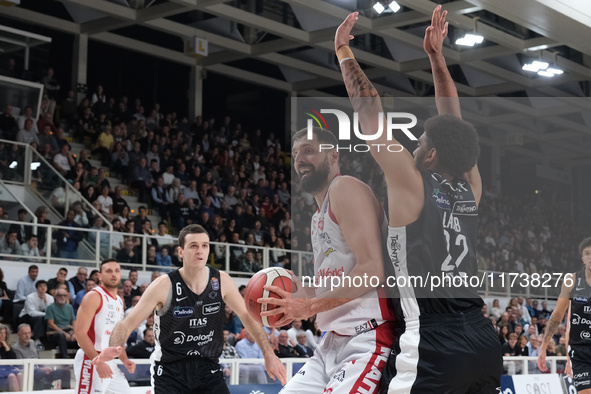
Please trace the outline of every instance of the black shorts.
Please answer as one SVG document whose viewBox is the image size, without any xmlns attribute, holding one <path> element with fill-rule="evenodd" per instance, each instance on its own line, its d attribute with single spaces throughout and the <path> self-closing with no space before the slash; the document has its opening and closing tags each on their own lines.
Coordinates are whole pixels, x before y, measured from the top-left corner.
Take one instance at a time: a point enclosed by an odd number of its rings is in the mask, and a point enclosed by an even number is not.
<svg viewBox="0 0 591 394">
<path fill-rule="evenodd" d="M 575 346 L 569 347 L 569 354 L 571 361 L 575 388 L 579 391 L 591 389 L 591 346 Z"/>
<path fill-rule="evenodd" d="M 199 393 L 222 394 L 229 394 L 229 390 L 226 384 L 219 364 L 207 359 L 201 358 L 188 358 L 174 362 L 162 362 L 158 361 L 152 364 L 152 374 L 154 394 L 195 394 Z"/>
<path fill-rule="evenodd" d="M 490 320 L 485 318 L 479 309 L 464 314 L 436 315 L 423 316 L 417 321 L 407 321 L 405 330 L 398 336 L 382 377 L 380 393 L 401 394 L 422 394 L 427 393 L 450 394 L 498 394 L 503 367 L 503 362 L 500 343 Z"/>
</svg>

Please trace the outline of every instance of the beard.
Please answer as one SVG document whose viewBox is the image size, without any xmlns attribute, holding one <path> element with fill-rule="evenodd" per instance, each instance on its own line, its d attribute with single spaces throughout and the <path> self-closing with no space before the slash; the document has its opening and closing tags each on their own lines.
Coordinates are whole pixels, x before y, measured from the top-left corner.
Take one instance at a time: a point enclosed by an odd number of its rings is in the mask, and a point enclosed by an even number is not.
<svg viewBox="0 0 591 394">
<path fill-rule="evenodd" d="M 300 177 L 300 185 L 302 189 L 306 192 L 313 194 L 319 191 L 326 185 L 329 173 L 330 173 L 330 168 L 328 160 L 328 157 L 326 157 L 324 162 L 316 168 L 312 167 L 310 172 L 306 174 L 304 178 Z"/>
</svg>

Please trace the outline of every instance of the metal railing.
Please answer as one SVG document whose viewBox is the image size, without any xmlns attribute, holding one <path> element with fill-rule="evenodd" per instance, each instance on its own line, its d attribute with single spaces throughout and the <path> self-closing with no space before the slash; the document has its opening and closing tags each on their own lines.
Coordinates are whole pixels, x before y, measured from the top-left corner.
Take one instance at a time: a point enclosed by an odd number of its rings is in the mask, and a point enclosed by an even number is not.
<svg viewBox="0 0 591 394">
<path fill-rule="evenodd" d="M 60 366 L 73 366 L 75 360 L 69 359 L 22 359 L 18 360 L 0 360 L 0 366 L 9 366 L 22 367 L 23 381 L 23 391 L 34 391 L 34 371 L 36 366 L 50 366 L 50 368 L 56 368 Z M 227 365 L 231 372 L 229 383 L 231 385 L 238 385 L 240 380 L 240 364 L 264 364 L 264 359 L 220 359 L 220 365 Z M 512 356 L 503 358 L 505 362 L 517 362 L 522 363 L 521 374 L 526 375 L 530 373 L 529 363 L 537 363 L 537 357 Z M 284 358 L 280 360 L 285 364 L 287 371 L 287 380 L 289 381 L 296 371 L 293 365 L 304 364 L 307 362 L 308 358 Z M 557 373 L 557 362 L 566 362 L 566 356 L 555 356 L 546 358 L 550 366 L 550 373 L 554 374 Z M 132 359 L 138 365 L 150 365 L 150 359 Z M 68 391 L 63 390 L 63 394 L 74 392 L 74 390 Z M 73 372 L 71 375 L 72 383 L 75 379 Z M 267 383 L 275 383 L 269 377 Z M 133 375 L 127 377 L 132 381 Z M 535 371 L 541 373 L 536 366 Z M 122 365 L 118 359 L 117 364 Z M 145 378 L 137 380 L 145 381 Z"/>
</svg>

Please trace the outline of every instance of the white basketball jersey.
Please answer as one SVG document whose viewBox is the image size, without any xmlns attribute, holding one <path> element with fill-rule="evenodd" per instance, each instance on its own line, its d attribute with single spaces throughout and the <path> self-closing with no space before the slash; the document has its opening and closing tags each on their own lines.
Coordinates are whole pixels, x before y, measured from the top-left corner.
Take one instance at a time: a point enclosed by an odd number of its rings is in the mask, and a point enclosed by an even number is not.
<svg viewBox="0 0 591 394">
<path fill-rule="evenodd" d="M 93 341 L 94 346 L 97 351 L 101 351 L 109 346 L 110 337 L 116 324 L 124 318 L 124 305 L 122 299 L 118 296 L 115 298 L 102 287 L 98 286 L 90 291 L 96 291 L 101 297 L 101 302 L 90 326 L 88 333 L 89 338 Z"/>
<path fill-rule="evenodd" d="M 314 256 L 315 283 L 317 296 L 332 290 L 330 276 L 346 277 L 356 264 L 356 258 L 350 249 L 336 219 L 331 210 L 328 192 L 321 208 L 312 216 L 311 233 Z M 333 331 L 341 335 L 354 335 L 374 328 L 386 321 L 394 320 L 389 309 L 385 292 L 381 289 L 372 289 L 361 298 L 355 299 L 331 310 L 319 313 L 316 320 L 321 331 Z M 389 226 L 384 212 L 379 224 L 383 240 L 380 245 L 384 244 Z M 365 207 L 369 214 L 373 214 L 373 207 Z"/>
</svg>

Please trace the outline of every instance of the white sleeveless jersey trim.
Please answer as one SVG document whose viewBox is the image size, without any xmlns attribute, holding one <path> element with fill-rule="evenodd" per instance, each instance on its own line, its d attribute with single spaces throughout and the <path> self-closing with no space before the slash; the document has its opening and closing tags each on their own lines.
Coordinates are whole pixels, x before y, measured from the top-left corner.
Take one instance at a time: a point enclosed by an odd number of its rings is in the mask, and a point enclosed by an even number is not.
<svg viewBox="0 0 591 394">
<path fill-rule="evenodd" d="M 334 215 L 331 210 L 330 201 L 328 194 L 334 178 L 321 208 L 313 215 L 311 223 L 311 235 L 314 254 L 314 264 L 316 295 L 318 296 L 331 291 L 330 285 L 331 281 L 326 277 L 348 275 L 356 264 L 355 256 L 349 247 Z M 322 331 L 333 331 L 341 335 L 355 335 L 382 323 L 388 320 L 392 320 L 383 289 L 375 289 L 368 291 L 364 296 L 332 309 L 318 314 L 317 319 L 319 327 Z M 386 239 L 388 222 L 384 212 L 381 224 L 382 241 Z"/>
<path fill-rule="evenodd" d="M 88 334 L 93 342 L 94 346 L 97 351 L 101 351 L 109 346 L 109 340 L 114 328 L 116 324 L 124 318 L 124 307 L 122 299 L 118 296 L 115 298 L 102 287 L 98 286 L 92 290 L 98 293 L 101 297 L 101 303 L 96 313 L 90 326 Z"/>
</svg>

